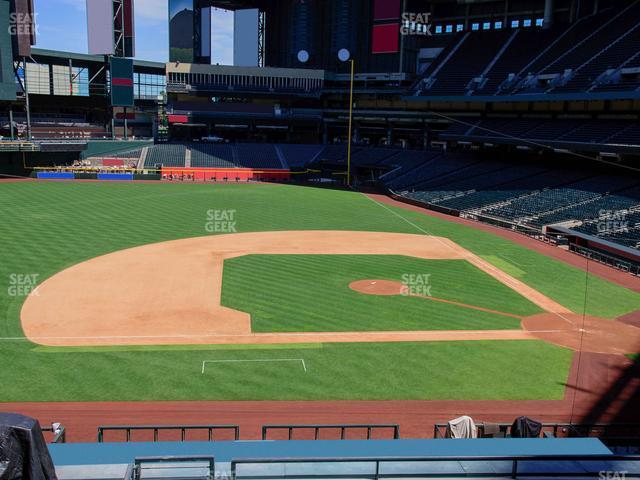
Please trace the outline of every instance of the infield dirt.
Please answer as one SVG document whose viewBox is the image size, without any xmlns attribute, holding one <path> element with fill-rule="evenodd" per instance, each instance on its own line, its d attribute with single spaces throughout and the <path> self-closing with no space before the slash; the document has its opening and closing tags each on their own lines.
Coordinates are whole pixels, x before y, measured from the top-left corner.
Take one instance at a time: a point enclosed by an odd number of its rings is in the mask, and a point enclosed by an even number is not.
<svg viewBox="0 0 640 480">
<path fill-rule="evenodd" d="M 251 332 L 251 320 L 249 314 L 221 306 L 221 297 L 224 260 L 250 254 L 358 254 L 403 255 L 426 259 L 464 259 L 551 313 L 571 313 L 567 309 L 446 238 L 432 236 L 390 233 L 340 231 L 284 231 L 208 236 L 158 243 L 120 251 L 92 259 L 60 272 L 43 282 L 24 304 L 21 313 L 22 326 L 26 336 L 35 343 L 52 346 L 197 344 L 221 344 L 415 341 L 533 338 L 525 331 L 486 331 L 298 333 L 256 334 Z"/>
</svg>

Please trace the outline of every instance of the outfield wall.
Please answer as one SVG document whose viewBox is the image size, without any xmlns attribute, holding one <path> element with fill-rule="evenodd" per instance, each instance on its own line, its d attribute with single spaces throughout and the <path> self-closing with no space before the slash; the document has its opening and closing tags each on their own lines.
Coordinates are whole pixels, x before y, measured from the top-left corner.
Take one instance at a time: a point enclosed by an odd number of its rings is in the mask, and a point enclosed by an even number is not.
<svg viewBox="0 0 640 480">
<path fill-rule="evenodd" d="M 125 181 L 142 180 L 159 181 L 161 178 L 159 174 L 125 173 L 96 172 L 70 171 L 33 171 L 31 175 L 32 178 L 44 179 L 71 180 L 92 180 L 115 181 Z"/>
<path fill-rule="evenodd" d="M 263 169 L 264 170 L 248 169 L 184 168 L 174 168 L 162 167 L 162 179 L 177 178 L 183 180 L 188 177 L 194 181 L 215 181 L 220 182 L 251 181 L 261 181 L 286 180 L 291 177 L 291 172 L 288 170 Z"/>
<path fill-rule="evenodd" d="M 34 168 L 55 168 L 56 165 L 69 165 L 79 158 L 79 151 L 9 151 L 7 152 L 0 152 L 0 174 L 18 176 L 28 176 L 32 173 Z M 17 146 L 19 142 L 14 142 Z"/>
</svg>

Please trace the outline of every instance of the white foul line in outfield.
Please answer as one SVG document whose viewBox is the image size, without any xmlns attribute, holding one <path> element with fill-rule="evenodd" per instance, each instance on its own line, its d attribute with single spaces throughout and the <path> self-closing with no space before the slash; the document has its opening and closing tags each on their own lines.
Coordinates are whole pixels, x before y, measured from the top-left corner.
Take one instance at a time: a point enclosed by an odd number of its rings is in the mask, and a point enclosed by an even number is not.
<svg viewBox="0 0 640 480">
<path fill-rule="evenodd" d="M 419 231 L 425 234 L 433 237 L 443 245 L 450 249 L 453 249 L 453 247 L 440 239 L 439 237 L 434 235 L 421 227 L 390 208 L 386 205 L 382 203 L 367 195 L 364 195 L 365 197 L 394 215 L 410 225 Z M 573 326 L 576 325 L 572 321 L 560 313 L 558 312 L 549 312 L 559 317 L 566 322 Z M 495 266 L 485 261 L 486 265 L 494 270 L 498 270 Z"/>
<path fill-rule="evenodd" d="M 301 362 L 305 373 L 307 372 L 306 364 L 304 359 L 254 359 L 244 360 L 237 359 L 233 360 L 206 360 L 202 362 L 202 368 L 201 373 L 204 374 L 207 363 L 249 363 L 256 362 L 260 363 L 265 362 Z"/>
<path fill-rule="evenodd" d="M 407 223 L 419 231 L 427 235 L 432 236 L 438 241 L 439 241 L 448 248 L 452 250 L 452 247 L 441 240 L 436 236 L 419 226 L 393 210 L 384 204 L 374 199 L 367 195 L 363 195 L 368 199 L 379 206 L 383 208 L 389 212 Z"/>
</svg>

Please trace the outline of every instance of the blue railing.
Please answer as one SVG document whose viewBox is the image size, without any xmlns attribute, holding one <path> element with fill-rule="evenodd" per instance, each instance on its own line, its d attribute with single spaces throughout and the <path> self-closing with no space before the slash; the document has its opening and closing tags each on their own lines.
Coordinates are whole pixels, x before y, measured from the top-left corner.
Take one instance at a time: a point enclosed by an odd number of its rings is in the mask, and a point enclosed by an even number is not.
<svg viewBox="0 0 640 480">
<path fill-rule="evenodd" d="M 606 475 L 616 473 L 619 478 L 640 478 L 640 455 L 621 456 L 617 455 L 549 455 L 533 456 L 522 455 L 520 456 L 465 456 L 457 457 L 447 456 L 359 458 L 256 458 L 234 459 L 231 463 L 231 477 L 235 480 L 256 480 L 317 479 L 321 478 L 348 479 L 358 478 L 375 480 L 387 478 L 471 477 L 514 478 L 533 475 L 537 478 L 558 478 L 573 477 L 614 478 Z M 261 466 L 264 473 L 260 473 L 255 467 L 245 474 L 239 471 L 239 467 Z M 484 470 L 473 471 L 469 463 L 484 462 Z M 459 472 L 452 469 L 452 463 L 459 463 Z M 282 468 L 277 472 L 271 467 L 281 464 Z M 337 466 L 344 466 L 344 473 L 338 471 Z M 637 469 L 633 472 L 629 471 L 630 466 Z M 624 470 L 615 470 L 624 466 Z M 444 469 L 443 462 L 448 464 Z M 301 468 L 291 468 L 297 465 Z"/>
<path fill-rule="evenodd" d="M 123 480 L 140 480 L 143 478 L 162 478 L 166 479 L 177 478 L 198 478 L 215 479 L 215 459 L 211 456 L 169 456 L 167 457 L 141 457 L 135 458 L 134 462 L 128 466 Z M 187 470 L 191 470 L 191 475 L 187 475 Z"/>
<path fill-rule="evenodd" d="M 231 431 L 233 434 L 233 439 L 237 441 L 240 437 L 240 429 L 238 425 L 141 425 L 137 426 L 99 426 L 97 440 L 99 444 L 104 442 L 105 432 L 112 431 L 125 432 L 125 442 L 132 442 L 132 432 L 137 431 L 149 431 L 153 432 L 153 442 L 159 442 L 159 431 L 180 431 L 180 441 L 186 441 L 187 432 L 196 431 L 207 431 L 207 441 L 214 441 L 214 431 Z"/>
<path fill-rule="evenodd" d="M 296 425 L 264 425 L 262 428 L 262 440 L 267 440 L 269 431 L 276 430 L 287 430 L 287 439 L 292 441 L 294 430 L 313 430 L 315 440 L 320 439 L 320 431 L 325 430 L 340 431 L 340 439 L 343 440 L 346 438 L 347 431 L 354 430 L 366 431 L 366 440 L 372 439 L 372 434 L 374 430 L 391 430 L 393 439 L 400 439 L 400 428 L 398 424 L 324 424 L 320 425 L 312 424 L 306 424 L 304 425 L 298 424 Z"/>
</svg>

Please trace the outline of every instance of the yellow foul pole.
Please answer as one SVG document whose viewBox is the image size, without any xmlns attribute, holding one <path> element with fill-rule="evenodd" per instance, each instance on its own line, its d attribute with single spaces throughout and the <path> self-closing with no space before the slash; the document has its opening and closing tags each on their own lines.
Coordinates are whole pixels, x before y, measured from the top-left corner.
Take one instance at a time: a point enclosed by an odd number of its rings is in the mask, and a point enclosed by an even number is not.
<svg viewBox="0 0 640 480">
<path fill-rule="evenodd" d="M 347 186 L 351 186 L 351 155 L 352 133 L 353 107 L 353 95 L 354 83 L 355 63 L 353 59 L 350 59 L 351 65 L 350 90 L 350 96 L 349 115 L 348 138 L 347 170 Z"/>
</svg>

